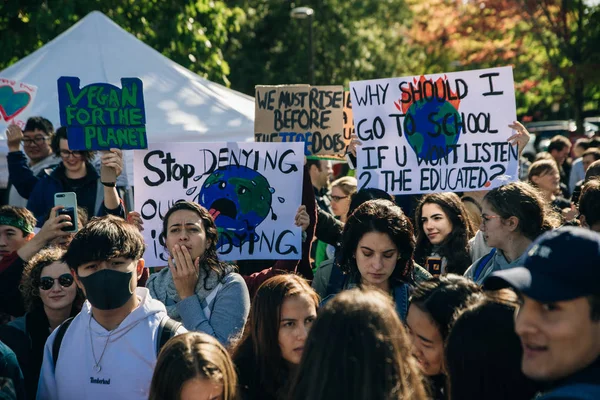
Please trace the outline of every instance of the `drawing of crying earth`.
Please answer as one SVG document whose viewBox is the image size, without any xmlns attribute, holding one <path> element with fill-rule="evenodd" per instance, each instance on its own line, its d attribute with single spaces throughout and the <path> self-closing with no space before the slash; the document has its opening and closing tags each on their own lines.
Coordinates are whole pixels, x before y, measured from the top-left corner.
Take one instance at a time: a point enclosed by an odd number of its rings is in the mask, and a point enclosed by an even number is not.
<svg viewBox="0 0 600 400">
<path fill-rule="evenodd" d="M 275 191 L 264 176 L 258 172 L 245 166 L 229 165 L 216 169 L 205 181 L 198 197 L 198 203 L 207 209 L 213 218 L 217 227 L 218 237 L 217 249 L 226 244 L 240 247 L 246 242 L 259 240 L 256 229 L 265 219 L 272 209 L 272 196 Z M 277 220 L 276 216 L 273 212 L 272 219 Z"/>
</svg>

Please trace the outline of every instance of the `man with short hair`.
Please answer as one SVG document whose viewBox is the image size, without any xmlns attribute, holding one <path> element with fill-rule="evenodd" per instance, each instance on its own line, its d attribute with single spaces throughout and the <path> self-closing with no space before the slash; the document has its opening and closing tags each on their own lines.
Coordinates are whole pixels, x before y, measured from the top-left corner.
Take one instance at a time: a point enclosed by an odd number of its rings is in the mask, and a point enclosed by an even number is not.
<svg viewBox="0 0 600 400">
<path fill-rule="evenodd" d="M 306 163 L 315 192 L 316 200 L 319 207 L 324 211 L 333 214 L 331 207 L 331 200 L 329 197 L 329 182 L 333 172 L 331 161 L 327 160 L 309 159 Z"/>
<path fill-rule="evenodd" d="M 589 170 L 592 165 L 596 165 L 596 169 L 598 163 L 596 162 L 600 160 L 600 149 L 596 148 L 590 148 L 583 153 L 582 158 L 582 163 L 584 170 L 584 179 L 577 182 L 573 190 L 572 203 L 579 204 L 582 187 L 591 177 L 597 175 L 593 169 L 588 175 Z"/>
<path fill-rule="evenodd" d="M 547 384 L 545 394 L 537 400 L 552 400 L 600 399 L 600 284 L 600 234 L 579 227 L 564 227 L 544 234 L 533 242 L 523 262 L 523 266 L 493 273 L 484 283 L 484 287 L 494 290 L 509 285 L 517 291 L 521 304 L 516 315 L 515 328 L 523 347 L 522 370 L 527 377 Z"/>
<path fill-rule="evenodd" d="M 54 130 L 51 122 L 43 117 L 37 116 L 28 119 L 23 131 L 16 125 L 10 125 L 7 130 L 7 143 L 8 151 L 7 158 L 10 188 L 8 204 L 20 207 L 26 207 L 29 196 L 38 180 L 37 175 L 41 173 L 45 168 L 49 168 L 55 165 L 60 161 L 53 153 L 50 143 Z M 22 142 L 24 152 L 19 149 Z"/>
<path fill-rule="evenodd" d="M 565 185 L 569 190 L 573 190 L 573 188 L 568 188 L 569 183 L 568 180 L 570 174 L 571 166 L 567 160 L 569 156 L 571 149 L 571 143 L 569 139 L 561 135 L 556 135 L 551 139 L 549 144 L 547 150 L 555 160 L 559 168 L 561 183 Z"/>
<path fill-rule="evenodd" d="M 584 227 L 594 231 L 600 233 L 600 178 L 595 177 L 591 179 L 583 185 L 583 187 L 579 201 L 579 207 L 580 217 L 579 217 L 582 227 Z"/>
<path fill-rule="evenodd" d="M 161 327 L 168 319 L 164 304 L 150 297 L 148 289 L 136 287 L 144 268 L 144 261 L 142 257 L 146 247 L 142 236 L 136 226 L 118 217 L 110 215 L 91 221 L 75 235 L 63 259 L 71 269 L 77 284 L 87 297 L 81 312 L 67 325 L 63 324 L 53 332 L 46 342 L 37 399 L 147 399 L 152 376 L 162 335 Z M 175 335 L 186 331 L 180 324 L 170 332 Z M 55 340 L 59 340 L 55 350 Z"/>
</svg>

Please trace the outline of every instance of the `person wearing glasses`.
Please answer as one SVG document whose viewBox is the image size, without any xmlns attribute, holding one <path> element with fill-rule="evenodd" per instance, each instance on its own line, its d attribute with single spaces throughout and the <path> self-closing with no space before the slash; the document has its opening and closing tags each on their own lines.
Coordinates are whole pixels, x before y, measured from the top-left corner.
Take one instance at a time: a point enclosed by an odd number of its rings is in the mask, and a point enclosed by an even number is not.
<svg viewBox="0 0 600 400">
<path fill-rule="evenodd" d="M 89 216 L 102 216 L 110 214 L 125 218 L 124 209 L 114 183 L 102 183 L 98 173 L 91 163 L 94 156 L 94 151 L 70 151 L 68 144 L 66 128 L 60 127 L 52 139 L 51 146 L 54 152 L 59 155 L 62 161 L 54 168 L 50 170 L 44 170 L 42 177 L 35 186 L 27 203 L 27 208 L 33 212 L 37 219 L 38 227 L 44 224 L 48 211 L 54 206 L 54 194 L 61 192 L 75 192 L 77 196 L 77 203 L 86 210 Z M 123 161 L 122 152 L 118 149 L 112 149 L 102 154 L 101 159 L 102 166 L 113 168 L 119 177 L 123 169 Z"/>
<path fill-rule="evenodd" d="M 19 317 L 25 314 L 23 299 L 19 290 L 24 266 L 28 261 L 45 247 L 54 242 L 60 241 L 71 234 L 62 230 L 71 226 L 70 215 L 56 215 L 61 206 L 53 207 L 51 216 L 37 234 L 33 234 L 36 223 L 36 219 L 30 211 L 24 208 L 5 205 L 0 207 L 0 313 L 4 313 L 15 317 Z"/>
<path fill-rule="evenodd" d="M 61 160 L 54 155 L 50 144 L 54 131 L 52 123 L 43 117 L 37 116 L 28 119 L 23 131 L 17 125 L 11 124 L 6 131 L 8 152 L 7 157 L 10 187 L 8 202 L 9 206 L 26 207 L 28 199 L 38 179 L 38 175 L 45 169 L 57 165 Z M 23 145 L 23 151 L 20 150 Z"/>
<path fill-rule="evenodd" d="M 482 205 L 482 221 L 480 228 L 487 246 L 492 247 L 492 251 L 474 262 L 465 273 L 465 276 L 480 284 L 493 272 L 512 268 L 521 265 L 527 249 L 534 240 L 543 233 L 557 227 L 560 223 L 560 217 L 544 200 L 539 192 L 529 184 L 524 182 L 514 182 L 491 190 L 484 198 Z"/>
<path fill-rule="evenodd" d="M 20 289 L 24 300 L 27 313 L 4 326 L 0 327 L 0 339 L 15 352 L 25 379 L 26 395 L 28 399 L 35 399 L 43 356 L 45 343 L 51 332 L 69 317 L 74 316 L 79 312 L 84 300 L 83 294 L 74 283 L 74 278 L 68 266 L 61 260 L 65 250 L 56 247 L 52 247 L 43 250 L 33 257 L 24 267 Z"/>
<path fill-rule="evenodd" d="M 357 180 L 355 177 L 345 176 L 334 181 L 331 185 L 331 208 L 336 219 L 339 220 L 343 225 L 347 221 L 352 195 L 357 192 Z M 317 243 L 317 247 L 315 257 L 315 264 L 318 268 L 324 261 L 333 259 L 335 252 L 335 246 L 324 241 L 319 240 Z M 340 231 L 343 226 L 342 224 Z"/>
</svg>

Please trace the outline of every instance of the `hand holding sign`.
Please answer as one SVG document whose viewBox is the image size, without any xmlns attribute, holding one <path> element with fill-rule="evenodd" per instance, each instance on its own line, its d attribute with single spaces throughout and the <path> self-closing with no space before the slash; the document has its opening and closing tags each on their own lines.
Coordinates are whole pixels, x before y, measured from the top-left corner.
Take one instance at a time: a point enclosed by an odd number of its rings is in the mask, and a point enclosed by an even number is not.
<svg viewBox="0 0 600 400">
<path fill-rule="evenodd" d="M 517 144 L 519 157 L 521 156 L 525 147 L 530 140 L 530 135 L 526 128 L 518 121 L 515 121 L 511 124 L 507 126 L 517 132 L 506 140 L 513 145 Z"/>
</svg>

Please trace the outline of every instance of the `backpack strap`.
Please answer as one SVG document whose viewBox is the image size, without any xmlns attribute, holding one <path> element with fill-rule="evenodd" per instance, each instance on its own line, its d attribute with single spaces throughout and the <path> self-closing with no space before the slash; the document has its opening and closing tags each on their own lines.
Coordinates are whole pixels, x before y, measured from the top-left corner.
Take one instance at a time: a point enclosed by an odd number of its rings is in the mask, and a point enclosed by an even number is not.
<svg viewBox="0 0 600 400">
<path fill-rule="evenodd" d="M 477 281 L 482 272 L 484 268 L 493 257 L 494 256 L 496 252 L 496 248 L 493 248 L 489 253 L 480 259 L 476 267 L 474 274 L 474 281 Z"/>
<path fill-rule="evenodd" d="M 166 316 L 160 320 L 157 337 L 156 346 L 156 352 L 157 358 L 160 351 L 167 341 L 175 335 L 177 331 L 183 324 L 167 316 Z"/>
<path fill-rule="evenodd" d="M 52 346 L 52 353 L 54 368 L 56 368 L 57 362 L 62 341 L 66 333 L 66 332 L 74 318 L 75 317 L 70 317 L 63 322 L 59 327 Z"/>
</svg>

